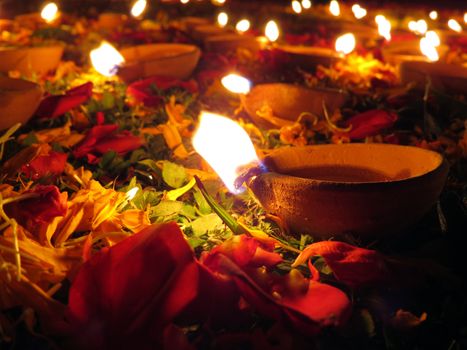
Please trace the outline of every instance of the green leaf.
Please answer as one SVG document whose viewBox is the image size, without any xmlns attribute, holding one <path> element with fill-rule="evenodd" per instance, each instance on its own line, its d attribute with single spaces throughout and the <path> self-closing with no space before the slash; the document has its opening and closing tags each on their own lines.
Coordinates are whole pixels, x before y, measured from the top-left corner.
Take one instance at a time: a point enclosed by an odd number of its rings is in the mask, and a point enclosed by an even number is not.
<svg viewBox="0 0 467 350">
<path fill-rule="evenodd" d="M 195 190 L 193 194 L 195 200 L 199 210 L 201 214 L 206 215 L 211 213 L 212 212 L 211 208 L 206 200 L 202 194 L 199 190 Z"/>
<path fill-rule="evenodd" d="M 183 210 L 185 205 L 183 202 L 177 201 L 168 201 L 164 200 L 159 203 L 159 204 L 152 208 L 152 215 L 156 217 L 166 217 L 170 216 L 179 215 L 182 211 Z"/>
<path fill-rule="evenodd" d="M 163 179 L 167 185 L 173 188 L 178 188 L 183 186 L 187 179 L 186 169 L 181 166 L 166 160 L 163 164 L 162 175 Z"/>
<path fill-rule="evenodd" d="M 191 227 L 194 235 L 198 237 L 209 232 L 223 229 L 224 225 L 222 221 L 217 214 L 211 212 L 211 214 L 200 217 L 192 222 Z"/>
<path fill-rule="evenodd" d="M 106 110 L 114 108 L 115 104 L 115 96 L 111 93 L 106 91 L 106 92 L 103 93 L 102 100 L 102 106 L 104 110 Z"/>
</svg>

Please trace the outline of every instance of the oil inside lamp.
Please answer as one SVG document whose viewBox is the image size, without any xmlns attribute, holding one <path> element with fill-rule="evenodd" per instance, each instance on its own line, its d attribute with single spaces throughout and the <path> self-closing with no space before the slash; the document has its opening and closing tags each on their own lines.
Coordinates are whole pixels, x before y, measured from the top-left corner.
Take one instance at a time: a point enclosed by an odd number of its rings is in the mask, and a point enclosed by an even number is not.
<svg viewBox="0 0 467 350">
<path fill-rule="evenodd" d="M 333 0 L 330 2 L 329 9 L 330 12 L 333 16 L 337 16 L 336 17 L 340 15 L 340 6 L 338 1 L 337 0 Z"/>
<path fill-rule="evenodd" d="M 227 13 L 223 12 L 222 12 L 218 14 L 217 18 L 217 22 L 220 27 L 225 27 L 228 23 L 229 18 L 228 17 Z"/>
<path fill-rule="evenodd" d="M 51 3 L 48 3 L 42 8 L 41 13 L 41 18 L 48 23 L 50 23 L 54 21 L 58 16 L 58 6 L 53 2 L 49 2 Z"/>
<path fill-rule="evenodd" d="M 146 0 L 137 0 L 133 5 L 131 9 L 131 15 L 136 18 L 140 17 L 144 12 L 146 10 L 147 2 Z"/>
<path fill-rule="evenodd" d="M 241 19 L 236 25 L 236 30 L 241 33 L 243 33 L 249 30 L 250 28 L 250 21 L 246 19 Z"/>
<path fill-rule="evenodd" d="M 353 15 L 354 13 L 355 18 L 360 19 L 366 16 L 367 15 L 367 11 L 366 9 L 361 7 L 359 4 L 354 4 L 351 9 L 352 9 Z"/>
<path fill-rule="evenodd" d="M 438 12 L 434 10 L 430 12 L 429 15 L 430 19 L 435 20 L 439 19 L 438 18 Z"/>
<path fill-rule="evenodd" d="M 298 14 L 302 12 L 302 6 L 299 1 L 295 0 L 293 1 L 292 1 L 291 5 L 294 12 Z"/>
<path fill-rule="evenodd" d="M 236 179 L 241 175 L 243 168 L 250 165 L 260 163 L 254 147 L 246 131 L 238 124 L 234 121 L 224 116 L 208 112 L 202 112 L 200 117 L 199 126 L 193 138 L 192 143 L 194 148 L 209 164 L 222 180 L 231 193 L 237 194 L 242 192 L 246 189 L 242 187 L 237 188 L 235 184 Z"/>
<path fill-rule="evenodd" d="M 90 56 L 92 64 L 96 71 L 105 76 L 110 77 L 116 74 L 118 69 L 125 61 L 122 55 L 109 43 L 104 41 L 99 47 L 95 49 L 90 52 Z"/>
<path fill-rule="evenodd" d="M 386 19 L 384 15 L 377 15 L 375 18 L 375 22 L 377 23 L 378 27 L 378 31 L 380 35 L 386 39 L 386 41 L 390 41 L 391 39 L 391 25 L 390 21 Z"/>
<path fill-rule="evenodd" d="M 302 0 L 301 5 L 303 9 L 310 9 L 312 5 L 312 2 L 309 0 Z"/>
<path fill-rule="evenodd" d="M 271 42 L 275 42 L 279 38 L 280 32 L 278 26 L 275 21 L 271 20 L 266 24 L 265 31 L 265 35 L 268 39 Z"/>
<path fill-rule="evenodd" d="M 448 27 L 452 30 L 459 33 L 462 31 L 462 28 L 460 24 L 454 19 L 449 19 L 448 23 Z"/>
<path fill-rule="evenodd" d="M 247 79 L 239 75 L 232 73 L 222 78 L 221 81 L 222 85 L 228 90 L 233 93 L 240 94 L 246 94 L 250 91 L 251 87 L 251 82 Z"/>
<path fill-rule="evenodd" d="M 356 41 L 355 36 L 351 33 L 347 33 L 338 37 L 335 43 L 335 48 L 337 52 L 345 54 L 345 55 L 350 53 L 354 50 L 356 45 Z"/>
</svg>

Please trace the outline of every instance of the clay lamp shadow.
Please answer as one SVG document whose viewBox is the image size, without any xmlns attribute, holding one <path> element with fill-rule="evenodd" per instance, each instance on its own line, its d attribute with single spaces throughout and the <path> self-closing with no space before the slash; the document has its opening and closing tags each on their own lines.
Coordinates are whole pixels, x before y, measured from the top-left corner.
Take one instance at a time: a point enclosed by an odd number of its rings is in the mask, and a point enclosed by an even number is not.
<svg viewBox="0 0 467 350">
<path fill-rule="evenodd" d="M 245 131 L 231 119 L 210 113 L 203 113 L 193 143 L 196 150 L 211 166 L 222 179 L 232 193 L 239 193 L 247 188 L 262 207 L 269 213 L 279 216 L 295 234 L 309 233 L 324 239 L 349 233 L 371 238 L 403 232 L 422 218 L 436 202 L 445 182 L 448 170 L 447 162 L 438 153 L 414 147 L 378 144 L 315 145 L 298 148 L 284 148 L 273 151 L 261 160 L 256 156 L 255 149 Z"/>
</svg>

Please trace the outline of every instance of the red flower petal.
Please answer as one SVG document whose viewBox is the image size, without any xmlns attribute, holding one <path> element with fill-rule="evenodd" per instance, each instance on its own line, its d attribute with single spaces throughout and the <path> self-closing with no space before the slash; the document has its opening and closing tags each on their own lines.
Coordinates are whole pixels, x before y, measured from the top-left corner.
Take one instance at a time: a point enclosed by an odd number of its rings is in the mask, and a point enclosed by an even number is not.
<svg viewBox="0 0 467 350">
<path fill-rule="evenodd" d="M 90 258 L 79 271 L 70 289 L 67 317 L 72 330 L 76 331 L 75 340 L 87 349 L 132 348 L 142 349 L 157 348 L 156 344 L 162 342 L 164 330 L 172 321 L 197 295 L 199 274 L 192 251 L 186 242 L 176 223 L 153 225 L 110 248 L 101 251 Z"/>
<path fill-rule="evenodd" d="M 61 174 L 64 170 L 66 164 L 67 158 L 67 154 L 59 152 L 52 151 L 47 155 L 43 155 L 37 157 L 27 164 L 23 165 L 20 171 L 27 177 L 35 181 L 43 177 L 48 176 L 57 176 Z"/>
<path fill-rule="evenodd" d="M 43 99 L 36 112 L 36 115 L 40 118 L 55 118 L 84 103 L 92 96 L 92 92 L 93 86 L 92 82 L 89 82 L 66 91 L 64 95 L 58 95 L 48 96 Z"/>
<path fill-rule="evenodd" d="M 368 136 L 373 136 L 379 134 L 383 130 L 392 127 L 398 118 L 397 114 L 381 110 L 371 110 L 354 116 L 348 120 L 348 125 L 353 126 L 348 136 L 352 139 L 362 139 Z"/>
</svg>

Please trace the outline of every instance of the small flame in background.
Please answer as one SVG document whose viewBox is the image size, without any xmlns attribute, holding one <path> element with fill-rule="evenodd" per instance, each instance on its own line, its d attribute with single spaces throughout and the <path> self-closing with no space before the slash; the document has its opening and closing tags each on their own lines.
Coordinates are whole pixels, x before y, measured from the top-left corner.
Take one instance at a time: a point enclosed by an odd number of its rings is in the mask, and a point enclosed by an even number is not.
<svg viewBox="0 0 467 350">
<path fill-rule="evenodd" d="M 454 19 L 449 19 L 448 23 L 448 27 L 452 30 L 459 33 L 462 32 L 462 28 L 458 21 L 457 21 Z"/>
<path fill-rule="evenodd" d="M 350 53 L 355 49 L 356 45 L 356 39 L 353 33 L 346 33 L 337 38 L 336 42 L 335 43 L 335 48 L 337 52 L 345 54 L 349 54 Z"/>
<path fill-rule="evenodd" d="M 113 76 L 117 73 L 118 67 L 124 63 L 125 61 L 123 57 L 112 45 L 107 42 L 103 41 L 99 47 L 95 49 L 90 52 L 90 56 L 91 62 L 96 71 L 105 76 L 109 77 Z"/>
<path fill-rule="evenodd" d="M 434 10 L 430 12 L 429 15 L 430 19 L 435 20 L 439 19 L 438 18 L 438 12 Z"/>
<path fill-rule="evenodd" d="M 424 56 L 425 55 L 428 59 L 428 60 L 434 62 L 439 60 L 439 54 L 436 47 L 440 46 L 440 39 L 437 33 L 433 31 L 428 31 L 425 35 L 425 36 L 420 39 L 420 50 Z"/>
<path fill-rule="evenodd" d="M 183 4 L 185 4 L 189 3 L 189 0 L 181 0 L 179 1 Z"/>
<path fill-rule="evenodd" d="M 299 1 L 295 0 L 291 2 L 291 5 L 294 12 L 298 14 L 302 12 L 302 6 Z"/>
<path fill-rule="evenodd" d="M 359 4 L 354 4 L 351 9 L 352 9 L 353 15 L 354 13 L 355 18 L 360 19 L 366 16 L 367 15 L 367 11 L 366 9 L 361 7 Z"/>
<path fill-rule="evenodd" d="M 250 21 L 246 19 L 241 19 L 236 25 L 236 30 L 239 32 L 243 33 L 249 30 L 250 28 Z"/>
<path fill-rule="evenodd" d="M 334 16 L 339 16 L 341 11 L 340 10 L 340 6 L 338 1 L 334 0 L 333 0 L 330 2 L 329 9 L 330 13 Z"/>
<path fill-rule="evenodd" d="M 464 23 L 467 23 L 467 12 L 465 12 L 464 15 Z"/>
<path fill-rule="evenodd" d="M 137 0 L 133 5 L 131 9 L 131 15 L 136 18 L 140 17 L 144 12 L 146 9 L 147 5 L 147 1 L 145 0 Z"/>
<path fill-rule="evenodd" d="M 232 73 L 226 76 L 221 79 L 221 82 L 224 87 L 231 92 L 239 94 L 246 94 L 250 91 L 251 87 L 251 82 L 247 79 L 237 74 Z"/>
<path fill-rule="evenodd" d="M 229 18 L 227 14 L 228 13 L 222 12 L 218 14 L 217 18 L 217 22 L 220 27 L 225 27 L 228 23 Z"/>
<path fill-rule="evenodd" d="M 134 198 L 139 190 L 139 188 L 138 187 L 134 187 L 132 188 L 126 192 L 126 200 L 130 201 L 131 200 Z"/>
<path fill-rule="evenodd" d="M 208 112 L 202 112 L 200 118 L 199 126 L 193 138 L 192 143 L 194 148 L 209 164 L 222 180 L 231 193 L 237 194 L 243 192 L 245 188 L 235 188 L 235 181 L 240 174 L 241 168 L 249 164 L 260 163 L 254 147 L 246 131 L 238 124 L 234 121 L 224 116 Z"/>
<path fill-rule="evenodd" d="M 49 2 L 51 3 L 48 3 L 42 8 L 41 13 L 41 18 L 45 20 L 48 23 L 53 22 L 58 16 L 58 6 L 53 2 Z"/>
<path fill-rule="evenodd" d="M 265 31 L 265 35 L 268 39 L 271 42 L 275 42 L 279 38 L 280 34 L 279 28 L 275 21 L 271 20 L 266 24 Z"/>
<path fill-rule="evenodd" d="M 309 0 L 302 0 L 301 5 L 303 9 L 310 9 L 312 5 L 312 2 Z"/>
<path fill-rule="evenodd" d="M 386 19 L 387 18 L 383 15 L 377 15 L 375 18 L 375 22 L 377 23 L 378 27 L 378 31 L 380 35 L 386 39 L 386 41 L 390 41 L 391 39 L 391 25 L 390 21 Z"/>
<path fill-rule="evenodd" d="M 224 5 L 226 1 L 227 0 L 211 0 L 211 2 L 215 5 L 219 5 L 217 6 Z"/>
<path fill-rule="evenodd" d="M 422 19 L 421 19 L 417 21 L 410 21 L 408 24 L 408 26 L 409 30 L 410 30 L 417 34 L 422 35 L 426 33 L 428 29 L 428 26 L 426 21 Z"/>
</svg>

